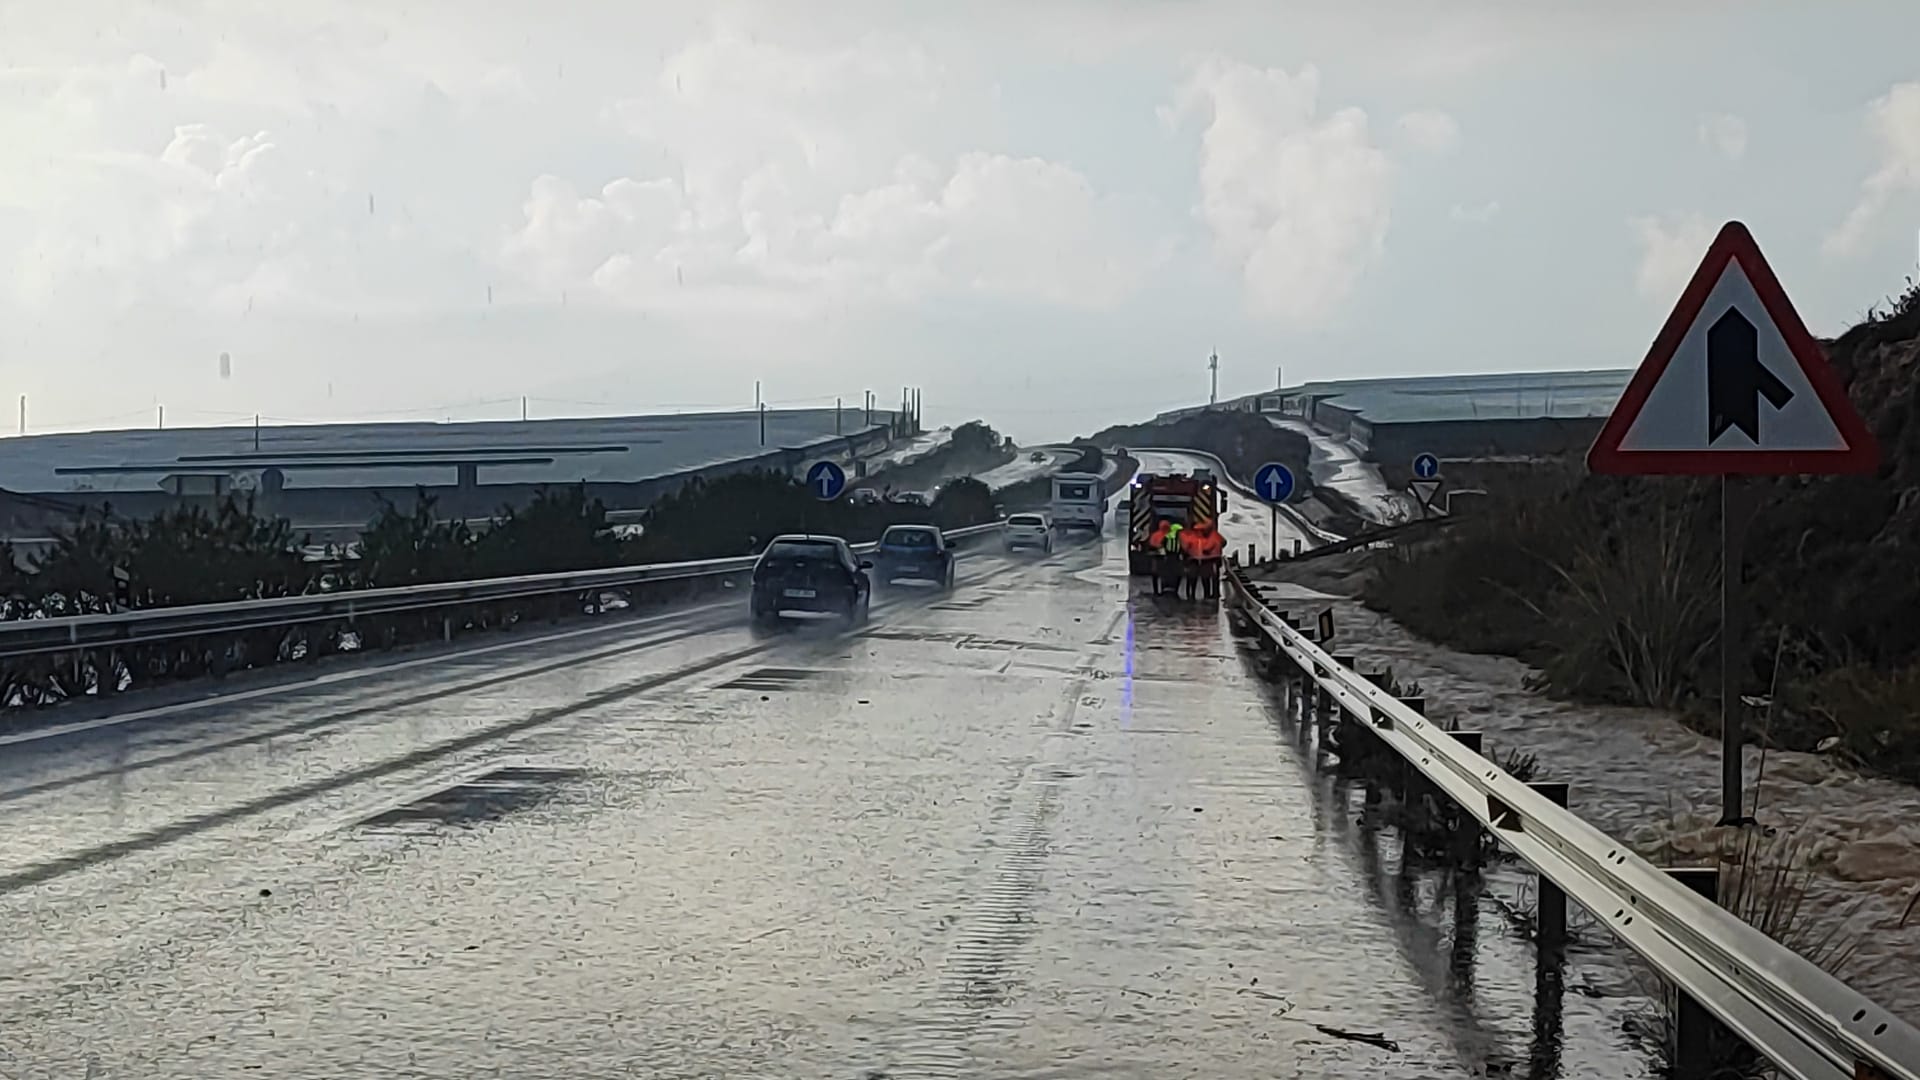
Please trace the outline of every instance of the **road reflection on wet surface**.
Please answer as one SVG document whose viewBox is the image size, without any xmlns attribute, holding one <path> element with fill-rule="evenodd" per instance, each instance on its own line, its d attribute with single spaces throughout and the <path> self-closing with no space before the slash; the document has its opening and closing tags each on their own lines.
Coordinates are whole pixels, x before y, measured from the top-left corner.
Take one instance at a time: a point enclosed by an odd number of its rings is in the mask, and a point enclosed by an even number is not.
<svg viewBox="0 0 1920 1080">
<path fill-rule="evenodd" d="M 1520 876 L 1496 867 L 1490 889 L 1404 864 L 1396 835 L 1331 771 L 1241 656 L 1214 606 L 1132 593 L 1116 542 L 1029 560 L 967 555 L 956 594 L 882 604 L 864 634 L 754 637 L 736 623 L 678 636 L 641 628 L 617 651 L 605 637 L 521 658 L 529 673 L 504 679 L 501 658 L 414 670 L 406 678 L 211 705 L 180 722 L 7 747 L 1 832 L 0 1075 L 12 1077 L 912 1077 L 1635 1076 L 1648 1069 L 1619 1032 L 1619 1001 L 1535 991 L 1582 979 L 1538 966 L 1497 900 Z"/>
</svg>

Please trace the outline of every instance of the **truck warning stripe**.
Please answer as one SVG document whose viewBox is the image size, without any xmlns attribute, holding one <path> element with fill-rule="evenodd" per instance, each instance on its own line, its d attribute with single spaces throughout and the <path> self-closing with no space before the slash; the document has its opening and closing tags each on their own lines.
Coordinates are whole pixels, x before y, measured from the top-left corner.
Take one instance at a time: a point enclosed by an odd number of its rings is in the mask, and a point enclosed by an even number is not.
<svg viewBox="0 0 1920 1080">
<path fill-rule="evenodd" d="M 1213 524 L 1217 516 L 1217 505 L 1216 490 L 1204 487 L 1194 494 L 1191 525 Z"/>
<path fill-rule="evenodd" d="M 1144 543 L 1150 534 L 1153 510 L 1151 499 L 1143 488 L 1136 488 L 1130 503 L 1130 529 L 1132 541 Z"/>
</svg>

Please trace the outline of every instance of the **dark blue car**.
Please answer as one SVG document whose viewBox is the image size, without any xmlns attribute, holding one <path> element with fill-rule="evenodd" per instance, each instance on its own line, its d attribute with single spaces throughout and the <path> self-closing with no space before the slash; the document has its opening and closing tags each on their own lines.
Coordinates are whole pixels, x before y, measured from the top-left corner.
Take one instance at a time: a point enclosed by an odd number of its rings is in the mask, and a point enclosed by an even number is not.
<svg viewBox="0 0 1920 1080">
<path fill-rule="evenodd" d="M 943 592 L 951 590 L 954 584 L 954 553 L 942 531 L 933 525 L 894 525 L 883 533 L 874 559 L 876 580 L 885 585 L 909 582 L 931 584 Z"/>
</svg>

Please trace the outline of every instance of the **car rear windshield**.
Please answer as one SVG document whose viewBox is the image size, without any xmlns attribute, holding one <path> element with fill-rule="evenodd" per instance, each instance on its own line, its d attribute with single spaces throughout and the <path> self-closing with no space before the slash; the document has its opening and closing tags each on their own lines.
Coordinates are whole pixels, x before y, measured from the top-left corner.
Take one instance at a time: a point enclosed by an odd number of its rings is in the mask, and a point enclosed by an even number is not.
<svg viewBox="0 0 1920 1080">
<path fill-rule="evenodd" d="M 770 563 L 828 563 L 838 561 L 837 545 L 821 541 L 777 541 L 770 545 L 765 554 L 766 561 Z"/>
<path fill-rule="evenodd" d="M 934 531 L 927 529 L 896 529 L 890 529 L 883 535 L 881 543 L 885 547 L 924 549 L 931 549 L 937 546 Z"/>
<path fill-rule="evenodd" d="M 1038 515 L 1014 515 L 1008 518 L 1008 524 L 1014 526 L 1038 526 L 1043 524 L 1043 520 Z"/>
<path fill-rule="evenodd" d="M 1059 497 L 1064 500 L 1077 501 L 1089 500 L 1092 496 L 1092 488 L 1090 484 L 1082 483 L 1075 484 L 1060 484 L 1059 489 Z"/>
</svg>

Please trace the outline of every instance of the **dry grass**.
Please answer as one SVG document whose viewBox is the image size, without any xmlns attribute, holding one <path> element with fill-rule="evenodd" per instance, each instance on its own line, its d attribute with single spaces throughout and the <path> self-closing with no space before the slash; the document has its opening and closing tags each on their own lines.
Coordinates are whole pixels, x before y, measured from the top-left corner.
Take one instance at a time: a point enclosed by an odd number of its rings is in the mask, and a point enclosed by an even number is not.
<svg viewBox="0 0 1920 1080">
<path fill-rule="evenodd" d="M 1860 944 L 1850 926 L 1865 902 L 1861 899 L 1815 918 L 1806 902 L 1817 881 L 1809 844 L 1800 834 L 1751 827 L 1721 830 L 1710 859 L 1719 872 L 1719 904 L 1729 912 L 1830 973 L 1841 974 Z M 1650 968 L 1635 959 L 1636 978 L 1649 1000 L 1660 1004 L 1634 1016 L 1632 1027 L 1662 1052 L 1669 1052 L 1673 1045 L 1678 1004 L 1675 994 Z M 1711 1077 L 1751 1078 L 1775 1075 L 1772 1065 L 1738 1039 L 1723 1031 L 1711 1042 Z"/>
<path fill-rule="evenodd" d="M 1866 901 L 1862 897 L 1815 921 L 1805 906 L 1816 877 L 1806 841 L 1798 833 L 1782 833 L 1752 827 L 1724 832 L 1715 856 L 1721 873 L 1720 902 L 1729 912 L 1829 972 L 1838 974 L 1852 958 L 1859 942 L 1848 929 Z"/>
<path fill-rule="evenodd" d="M 1717 639 L 1717 604 L 1721 567 L 1698 538 L 1699 522 L 1668 487 L 1650 515 L 1625 522 L 1613 535 L 1587 534 L 1554 567 L 1562 587 L 1539 608 L 1555 628 L 1559 654 L 1544 668 L 1547 681 L 1557 690 L 1579 696 L 1597 696 L 1665 708 L 1677 706 L 1691 694 Z"/>
</svg>

